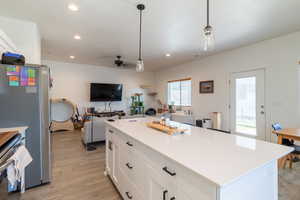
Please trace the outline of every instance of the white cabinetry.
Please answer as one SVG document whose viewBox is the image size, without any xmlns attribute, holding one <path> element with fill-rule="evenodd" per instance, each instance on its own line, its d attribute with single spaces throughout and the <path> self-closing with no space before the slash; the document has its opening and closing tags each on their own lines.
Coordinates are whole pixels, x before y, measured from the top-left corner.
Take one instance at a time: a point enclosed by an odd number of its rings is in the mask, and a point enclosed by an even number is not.
<svg viewBox="0 0 300 200">
<path fill-rule="evenodd" d="M 188 133 L 180 135 L 170 136 L 147 127 L 146 123 L 153 120 L 152 118 L 141 118 L 132 120 L 119 120 L 112 122 L 106 121 L 107 150 L 106 155 L 106 172 L 119 190 L 124 200 L 136 199 L 141 200 L 278 200 L 278 182 L 277 159 L 290 153 L 294 149 L 282 145 L 272 144 L 257 140 L 225 134 L 209 130 L 191 126 Z"/>
<path fill-rule="evenodd" d="M 242 200 L 277 200 L 277 164 L 276 160 L 270 161 L 265 165 L 232 180 L 223 185 L 219 185 L 187 167 L 169 158 L 165 155 L 156 151 L 152 148 L 122 132 L 112 125 L 107 125 L 106 132 L 106 172 L 114 183 L 122 196 L 124 200 Z"/>
<path fill-rule="evenodd" d="M 122 196 L 126 200 L 132 199 L 143 200 L 200 200 L 211 200 L 216 199 L 216 186 L 212 184 L 207 183 L 201 179 L 199 183 L 199 178 L 195 179 L 191 173 L 183 171 L 186 170 L 170 160 L 122 133 L 111 127 L 106 128 L 106 172 L 111 178 Z M 192 180 L 186 180 L 186 178 L 190 179 Z M 199 185 L 192 185 L 196 183 Z"/>
</svg>

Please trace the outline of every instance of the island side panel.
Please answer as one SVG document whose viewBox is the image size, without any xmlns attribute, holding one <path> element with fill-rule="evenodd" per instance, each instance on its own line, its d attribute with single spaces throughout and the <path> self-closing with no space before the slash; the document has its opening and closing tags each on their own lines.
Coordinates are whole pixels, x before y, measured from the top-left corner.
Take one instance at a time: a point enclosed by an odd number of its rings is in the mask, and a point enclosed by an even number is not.
<svg viewBox="0 0 300 200">
<path fill-rule="evenodd" d="M 264 166 L 259 168 L 240 178 L 234 182 L 226 186 L 219 188 L 218 195 L 218 200 L 258 200 L 278 200 L 278 172 L 277 161 L 275 160 L 270 163 Z"/>
</svg>

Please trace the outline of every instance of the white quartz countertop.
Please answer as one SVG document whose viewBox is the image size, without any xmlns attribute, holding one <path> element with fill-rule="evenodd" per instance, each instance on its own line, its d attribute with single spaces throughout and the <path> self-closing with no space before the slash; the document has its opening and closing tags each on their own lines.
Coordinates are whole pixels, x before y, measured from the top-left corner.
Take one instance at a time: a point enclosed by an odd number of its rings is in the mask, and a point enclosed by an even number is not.
<svg viewBox="0 0 300 200">
<path fill-rule="evenodd" d="M 25 133 L 25 132 L 28 127 L 24 126 L 20 127 L 14 127 L 4 128 L 0 128 L 0 133 L 12 131 L 17 131 L 22 134 Z"/>
<path fill-rule="evenodd" d="M 225 186 L 246 175 L 252 171 L 280 158 L 293 151 L 293 148 L 239 136 L 226 134 L 206 129 L 181 124 L 186 128 L 189 129 L 186 134 L 170 136 L 159 131 L 147 127 L 145 123 L 151 121 L 151 118 L 143 118 L 141 119 L 130 119 L 118 120 L 114 122 L 106 122 L 107 124 L 149 147 L 150 148 L 178 163 L 221 187 Z"/>
</svg>

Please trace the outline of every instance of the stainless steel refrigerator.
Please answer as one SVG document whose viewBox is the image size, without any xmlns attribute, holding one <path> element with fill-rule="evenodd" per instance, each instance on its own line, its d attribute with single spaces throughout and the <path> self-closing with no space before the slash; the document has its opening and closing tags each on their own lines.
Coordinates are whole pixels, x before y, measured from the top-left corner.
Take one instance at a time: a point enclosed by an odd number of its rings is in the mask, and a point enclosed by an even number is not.
<svg viewBox="0 0 300 200">
<path fill-rule="evenodd" d="M 45 66 L 30 65 L 20 66 L 6 65 L 0 64 L 0 128 L 4 128 L 20 126 L 28 126 L 25 139 L 26 145 L 33 158 L 33 162 L 26 168 L 25 177 L 26 188 L 37 186 L 45 183 L 50 182 L 51 172 L 51 147 L 49 125 L 49 106 L 50 106 L 48 93 L 49 91 L 49 68 Z"/>
</svg>

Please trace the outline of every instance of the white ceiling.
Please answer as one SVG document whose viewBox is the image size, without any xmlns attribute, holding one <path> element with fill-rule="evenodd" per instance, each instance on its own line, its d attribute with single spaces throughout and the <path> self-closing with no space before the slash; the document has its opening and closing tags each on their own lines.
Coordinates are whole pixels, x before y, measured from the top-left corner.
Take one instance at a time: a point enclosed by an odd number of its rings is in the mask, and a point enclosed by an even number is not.
<svg viewBox="0 0 300 200">
<path fill-rule="evenodd" d="M 174 66 L 195 59 L 196 54 L 206 56 L 202 50 L 203 42 L 202 30 L 205 24 L 206 16 L 206 0 L 146 0 L 142 1 L 130 0 L 7 0 L 1 2 L 0 15 L 30 20 L 36 22 L 40 29 L 43 41 L 42 45 L 43 53 L 43 59 L 99 65 L 110 65 L 113 61 L 113 57 L 119 54 L 129 61 L 133 62 L 137 59 L 138 47 L 138 12 L 135 5 L 139 2 L 143 2 L 147 6 L 144 14 L 143 33 L 143 52 L 146 70 L 156 70 L 160 68 Z M 216 48 L 213 53 L 242 46 L 284 34 L 300 30 L 300 0 L 211 0 L 211 23 L 215 30 Z M 76 3 L 81 9 L 77 12 L 73 12 L 67 9 L 68 3 Z M 81 35 L 82 39 L 77 41 L 72 38 L 76 34 Z M 69 55 L 77 56 L 75 60 L 70 60 Z M 171 53 L 171 57 L 165 58 L 165 53 Z"/>
</svg>

